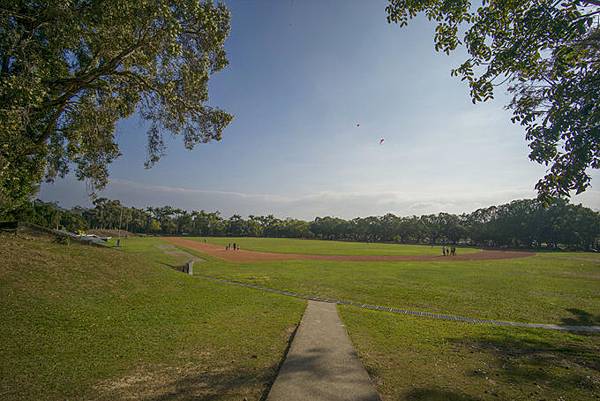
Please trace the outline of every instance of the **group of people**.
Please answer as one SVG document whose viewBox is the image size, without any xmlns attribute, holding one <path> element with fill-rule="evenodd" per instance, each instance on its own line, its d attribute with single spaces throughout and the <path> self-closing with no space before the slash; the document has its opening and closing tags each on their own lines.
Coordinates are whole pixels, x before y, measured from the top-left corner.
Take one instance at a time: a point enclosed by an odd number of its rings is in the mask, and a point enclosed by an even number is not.
<svg viewBox="0 0 600 401">
<path fill-rule="evenodd" d="M 443 257 L 444 256 L 455 256 L 456 254 L 456 247 L 454 246 L 448 247 L 444 245 L 442 248 Z"/>
<path fill-rule="evenodd" d="M 241 249 L 238 247 L 240 246 L 235 243 L 231 244 L 230 242 L 227 246 L 226 244 L 225 250 L 231 250 L 229 249 L 238 250 Z"/>
</svg>

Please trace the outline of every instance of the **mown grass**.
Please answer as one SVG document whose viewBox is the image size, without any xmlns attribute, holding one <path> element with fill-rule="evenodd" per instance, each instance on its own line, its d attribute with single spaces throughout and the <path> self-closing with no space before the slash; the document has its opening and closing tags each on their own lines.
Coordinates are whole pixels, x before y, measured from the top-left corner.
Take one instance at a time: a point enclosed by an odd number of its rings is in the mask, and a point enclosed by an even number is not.
<svg viewBox="0 0 600 401">
<path fill-rule="evenodd" d="M 600 257 L 575 253 L 543 254 L 524 258 L 500 260 L 424 262 L 354 262 L 332 261 L 292 261 L 241 263 L 234 263 L 215 260 L 195 272 L 233 280 L 252 283 L 306 294 L 401 308 L 482 318 L 530 322 L 570 324 L 590 324 L 579 319 L 577 310 L 594 315 L 600 314 Z"/>
<path fill-rule="evenodd" d="M 413 245 L 401 244 L 373 243 L 315 240 L 275 238 L 229 237 L 188 237 L 201 242 L 205 240 L 209 243 L 224 246 L 235 243 L 243 249 L 265 252 L 306 254 L 319 255 L 403 255 L 407 256 L 422 255 L 441 255 L 442 251 L 440 246 Z M 479 252 L 478 248 L 457 248 L 458 254 Z"/>
<path fill-rule="evenodd" d="M 185 254 L 165 253 L 157 239 L 127 242 L 122 251 L 72 244 L 68 246 L 54 243 L 45 238 L 2 235 L 0 239 L 0 377 L 0 400 L 114 400 L 125 399 L 170 400 L 192 399 L 205 400 L 258 400 L 274 374 L 291 330 L 300 320 L 305 304 L 300 301 L 236 287 L 218 285 L 179 273 L 169 268 L 188 259 Z"/>
<path fill-rule="evenodd" d="M 340 312 L 358 354 L 375 382 L 384 401 L 461 401 L 494 400 L 596 400 L 600 398 L 600 335 L 587 336 L 553 331 L 496 327 L 417 318 L 342 306 Z"/>
</svg>

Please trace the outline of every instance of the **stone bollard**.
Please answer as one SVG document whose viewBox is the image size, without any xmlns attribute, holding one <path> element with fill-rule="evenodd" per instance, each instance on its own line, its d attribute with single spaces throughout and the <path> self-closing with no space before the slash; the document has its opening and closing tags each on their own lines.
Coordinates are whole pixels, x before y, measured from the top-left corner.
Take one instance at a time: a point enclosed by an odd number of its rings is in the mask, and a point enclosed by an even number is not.
<svg viewBox="0 0 600 401">
<path fill-rule="evenodd" d="M 184 272 L 190 275 L 193 275 L 193 268 L 194 260 L 192 259 L 187 262 L 184 268 Z"/>
</svg>

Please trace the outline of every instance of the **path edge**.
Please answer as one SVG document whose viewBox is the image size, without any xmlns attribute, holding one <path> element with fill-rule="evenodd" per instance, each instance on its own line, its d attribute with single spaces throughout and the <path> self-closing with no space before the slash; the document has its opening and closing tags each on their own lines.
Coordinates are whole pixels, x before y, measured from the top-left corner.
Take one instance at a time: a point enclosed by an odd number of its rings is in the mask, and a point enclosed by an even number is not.
<svg viewBox="0 0 600 401">
<path fill-rule="evenodd" d="M 305 306 L 300 320 L 295 326 L 292 332 L 288 338 L 287 343 L 282 356 L 279 361 L 273 376 L 266 384 L 263 388 L 263 390 L 259 401 L 266 401 L 276 380 L 280 373 L 282 367 L 288 355 L 296 335 L 304 317 L 309 302 L 305 302 Z"/>
</svg>

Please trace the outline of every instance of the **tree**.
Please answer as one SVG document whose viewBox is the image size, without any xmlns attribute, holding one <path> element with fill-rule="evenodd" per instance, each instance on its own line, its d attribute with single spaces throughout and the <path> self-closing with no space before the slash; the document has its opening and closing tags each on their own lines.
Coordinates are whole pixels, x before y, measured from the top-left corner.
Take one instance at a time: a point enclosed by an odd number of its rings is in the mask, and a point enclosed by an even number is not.
<svg viewBox="0 0 600 401">
<path fill-rule="evenodd" d="M 246 221 L 238 214 L 234 214 L 227 220 L 226 225 L 226 231 L 228 236 L 232 236 L 237 237 L 246 235 L 247 229 Z"/>
<path fill-rule="evenodd" d="M 191 149 L 197 144 L 219 139 L 232 116 L 221 110 L 207 105 L 209 76 L 228 65 L 223 44 L 230 31 L 230 13 L 224 5 L 202 0 L 129 0 L 106 3 L 100 0 L 46 0 L 42 1 L 4 1 L 0 3 L 0 212 L 17 207 L 29 197 L 43 178 L 49 180 L 67 174 L 70 164 L 76 165 L 76 177 L 88 180 L 92 191 L 107 185 L 108 166 L 120 153 L 114 137 L 115 122 L 136 112 L 149 123 L 147 168 L 157 162 L 164 153 L 163 133 L 181 135 L 186 148 Z"/>
<path fill-rule="evenodd" d="M 507 83 L 512 100 L 507 107 L 513 111 L 512 121 L 524 127 L 531 151 L 529 157 L 536 162 L 551 166 L 548 172 L 536 185 L 540 199 L 547 200 L 555 196 L 569 196 L 571 190 L 581 193 L 589 187 L 591 178 L 586 169 L 599 169 L 600 163 L 600 29 L 597 17 L 600 12 L 600 0 L 537 0 L 505 1 L 483 0 L 477 9 L 472 8 L 470 0 L 390 0 L 386 9 L 388 22 L 403 25 L 420 13 L 437 23 L 434 40 L 436 50 L 450 53 L 463 44 L 470 57 L 451 73 L 468 82 L 473 103 L 493 99 L 494 87 Z M 461 40 L 459 32 L 465 32 Z"/>
<path fill-rule="evenodd" d="M 263 236 L 263 229 L 261 225 L 261 221 L 259 217 L 253 215 L 249 215 L 247 220 L 246 222 L 246 226 L 247 230 L 246 235 L 252 237 L 259 237 Z"/>
<path fill-rule="evenodd" d="M 468 214 L 458 215 L 443 213 L 419 216 L 398 217 L 390 213 L 383 216 L 371 216 L 349 220 L 333 217 L 318 217 L 311 222 L 290 218 L 282 220 L 272 216 L 248 216 L 247 220 L 236 214 L 225 220 L 216 212 L 194 211 L 190 212 L 169 206 L 150 207 L 145 210 L 124 206 L 117 200 L 99 198 L 94 201 L 94 210 L 77 207 L 70 210 L 62 209 L 56 204 L 38 200 L 28 203 L 10 215 L 11 219 L 53 228 L 63 228 L 73 232 L 87 228 L 116 228 L 124 225 L 134 232 L 153 234 L 188 234 L 206 236 L 225 236 L 297 238 L 312 238 L 377 242 L 395 241 L 429 244 L 466 241 L 479 246 L 596 250 L 600 244 L 600 213 L 579 205 L 569 204 L 568 200 L 560 199 L 545 208 L 539 199 L 516 200 L 506 204 L 480 209 Z"/>
<path fill-rule="evenodd" d="M 85 231 L 88 227 L 85 221 L 81 215 L 71 212 L 66 212 L 61 214 L 60 225 L 68 231 L 77 233 L 78 232 Z"/>
<path fill-rule="evenodd" d="M 153 218 L 149 218 L 148 223 L 147 231 L 151 233 L 157 233 L 161 230 L 161 226 L 159 222 L 155 219 Z"/>
<path fill-rule="evenodd" d="M 193 225 L 192 216 L 185 210 L 179 209 L 175 209 L 174 214 L 175 214 L 176 232 L 178 234 L 182 234 L 184 233 L 189 234 L 192 230 Z"/>
</svg>

